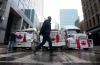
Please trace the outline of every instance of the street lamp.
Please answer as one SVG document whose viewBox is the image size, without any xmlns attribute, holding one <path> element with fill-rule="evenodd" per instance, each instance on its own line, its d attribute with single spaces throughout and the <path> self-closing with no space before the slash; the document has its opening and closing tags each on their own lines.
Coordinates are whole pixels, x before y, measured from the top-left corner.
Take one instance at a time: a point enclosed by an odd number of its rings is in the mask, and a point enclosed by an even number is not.
<svg viewBox="0 0 100 65">
<path fill-rule="evenodd" d="M 2 16 L 0 16 L 0 23 L 2 23 L 2 22 L 5 18 Z"/>
</svg>

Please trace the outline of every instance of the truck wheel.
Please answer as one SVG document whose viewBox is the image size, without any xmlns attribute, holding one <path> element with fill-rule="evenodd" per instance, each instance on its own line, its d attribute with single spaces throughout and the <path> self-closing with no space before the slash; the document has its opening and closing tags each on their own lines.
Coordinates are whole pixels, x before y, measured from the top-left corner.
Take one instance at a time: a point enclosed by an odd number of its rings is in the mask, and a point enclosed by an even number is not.
<svg viewBox="0 0 100 65">
<path fill-rule="evenodd" d="M 84 48 L 84 50 L 88 50 L 90 48 Z"/>
<path fill-rule="evenodd" d="M 17 48 L 15 47 L 13 47 L 13 50 L 17 50 Z"/>
<path fill-rule="evenodd" d="M 60 49 L 63 50 L 63 46 L 61 46 Z"/>
</svg>

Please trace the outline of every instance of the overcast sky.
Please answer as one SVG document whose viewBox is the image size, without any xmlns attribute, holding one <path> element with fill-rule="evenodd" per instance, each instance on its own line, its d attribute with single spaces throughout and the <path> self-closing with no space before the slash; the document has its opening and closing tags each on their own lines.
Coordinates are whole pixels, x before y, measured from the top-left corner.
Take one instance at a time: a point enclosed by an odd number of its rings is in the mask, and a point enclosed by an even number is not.
<svg viewBox="0 0 100 65">
<path fill-rule="evenodd" d="M 52 16 L 53 19 L 52 20 L 53 24 L 55 22 L 59 22 L 60 21 L 59 18 L 59 13 L 60 9 L 77 9 L 78 10 L 78 14 L 80 18 L 80 20 L 83 20 L 83 15 L 82 11 L 81 0 L 44 0 L 44 17 L 46 18 L 48 16 Z"/>
</svg>

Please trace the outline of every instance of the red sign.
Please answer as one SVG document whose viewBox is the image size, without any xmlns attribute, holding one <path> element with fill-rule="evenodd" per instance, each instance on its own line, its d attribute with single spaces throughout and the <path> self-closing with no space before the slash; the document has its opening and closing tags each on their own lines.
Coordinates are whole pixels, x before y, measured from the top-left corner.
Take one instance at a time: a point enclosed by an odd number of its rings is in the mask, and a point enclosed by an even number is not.
<svg viewBox="0 0 100 65">
<path fill-rule="evenodd" d="M 17 40 L 18 39 L 22 39 L 24 37 L 21 35 L 16 35 Z"/>
<path fill-rule="evenodd" d="M 60 35 L 58 33 L 56 36 L 56 41 L 57 43 L 60 42 Z"/>
<path fill-rule="evenodd" d="M 81 41 L 82 46 L 83 45 L 86 45 L 86 42 L 85 41 Z"/>
</svg>

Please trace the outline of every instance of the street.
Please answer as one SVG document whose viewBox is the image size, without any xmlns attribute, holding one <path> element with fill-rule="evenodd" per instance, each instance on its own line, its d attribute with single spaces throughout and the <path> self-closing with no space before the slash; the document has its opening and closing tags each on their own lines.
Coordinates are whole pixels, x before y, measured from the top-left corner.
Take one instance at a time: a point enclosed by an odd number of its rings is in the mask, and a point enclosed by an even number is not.
<svg viewBox="0 0 100 65">
<path fill-rule="evenodd" d="M 68 50 L 60 51 L 62 50 L 56 51 L 55 51 L 52 53 L 51 53 L 48 51 L 43 51 L 42 50 L 38 51 L 35 55 L 33 52 L 34 51 L 23 51 L 17 52 L 19 51 L 13 52 L 12 52 L 4 54 L 0 54 L 0 65 L 10 65 L 8 64 L 13 65 L 69 65 L 67 64 L 71 65 L 69 64 L 74 65 L 78 65 L 82 64 L 84 65 L 89 64 L 87 65 L 91 64 L 89 65 L 93 64 L 91 65 L 98 64 L 100 61 L 100 54 L 95 54 L 94 51 L 88 50 L 89 51 L 79 50 Z"/>
<path fill-rule="evenodd" d="M 0 0 L 0 65 L 100 65 L 100 0 Z M 36 53 L 34 52 L 37 51 Z M 53 53 L 52 51 L 53 49 Z"/>
</svg>

